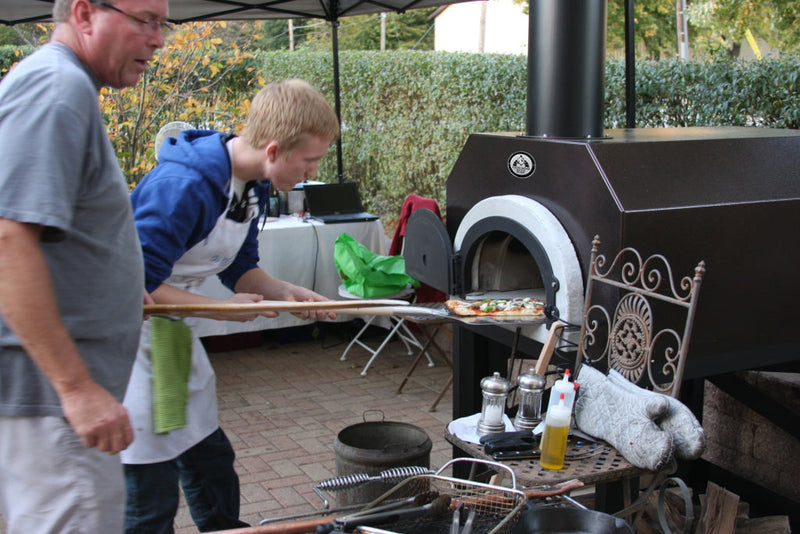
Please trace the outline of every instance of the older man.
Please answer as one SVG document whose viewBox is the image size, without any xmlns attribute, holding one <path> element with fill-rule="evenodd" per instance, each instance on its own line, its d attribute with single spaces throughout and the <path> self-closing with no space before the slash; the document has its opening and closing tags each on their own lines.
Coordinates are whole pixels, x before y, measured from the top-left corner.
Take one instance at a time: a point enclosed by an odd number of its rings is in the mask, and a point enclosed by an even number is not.
<svg viewBox="0 0 800 534">
<path fill-rule="evenodd" d="M 56 25 L 50 42 L 21 62 L 0 82 L 0 375 L 0 507 L 10 534 L 37 532 L 122 532 L 125 487 L 118 453 L 129 445 L 134 437 L 126 409 L 121 404 L 136 353 L 142 315 L 143 261 L 124 179 L 100 114 L 97 98 L 101 86 L 120 88 L 135 85 L 157 49 L 165 45 L 162 31 L 167 13 L 167 0 L 118 0 L 114 3 L 88 0 L 55 0 L 53 15 Z"/>
</svg>

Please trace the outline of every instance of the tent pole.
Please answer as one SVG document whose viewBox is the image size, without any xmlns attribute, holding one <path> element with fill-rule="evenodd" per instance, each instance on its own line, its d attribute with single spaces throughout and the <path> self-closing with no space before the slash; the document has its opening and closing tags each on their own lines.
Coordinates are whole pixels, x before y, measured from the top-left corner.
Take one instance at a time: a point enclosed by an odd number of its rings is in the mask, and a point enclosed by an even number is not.
<svg viewBox="0 0 800 534">
<path fill-rule="evenodd" d="M 341 126 L 341 112 L 340 89 L 339 57 L 338 38 L 338 19 L 331 20 L 332 32 L 333 64 L 335 112 Z M 336 144 L 337 154 L 337 179 L 338 183 L 344 182 L 343 175 L 342 142 L 342 137 L 341 132 Z"/>
<path fill-rule="evenodd" d="M 636 95 L 635 82 L 635 44 L 634 21 L 635 17 L 634 4 L 634 0 L 625 0 L 625 14 L 624 18 L 625 28 L 625 81 L 626 103 L 626 128 L 632 129 L 636 127 L 636 104 L 635 99 Z"/>
</svg>

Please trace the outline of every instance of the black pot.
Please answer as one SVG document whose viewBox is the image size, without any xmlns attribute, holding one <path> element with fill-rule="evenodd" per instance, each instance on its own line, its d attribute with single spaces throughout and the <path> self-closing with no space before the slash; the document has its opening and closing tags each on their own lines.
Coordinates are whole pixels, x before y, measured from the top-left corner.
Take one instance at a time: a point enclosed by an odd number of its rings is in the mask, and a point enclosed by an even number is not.
<svg viewBox="0 0 800 534">
<path fill-rule="evenodd" d="M 370 421 L 348 426 L 339 432 L 334 443 L 337 475 L 341 477 L 357 474 L 366 474 L 377 477 L 381 472 L 391 469 L 410 466 L 430 468 L 430 452 L 432 448 L 432 441 L 424 429 L 407 423 L 386 421 Z M 337 504 L 344 505 L 371 502 L 393 487 L 396 483 L 375 481 L 364 485 L 359 485 L 337 492 Z"/>
<path fill-rule="evenodd" d="M 633 530 L 625 520 L 600 512 L 576 508 L 558 507 L 529 507 L 529 509 L 523 512 L 512 534 L 633 534 Z"/>
</svg>

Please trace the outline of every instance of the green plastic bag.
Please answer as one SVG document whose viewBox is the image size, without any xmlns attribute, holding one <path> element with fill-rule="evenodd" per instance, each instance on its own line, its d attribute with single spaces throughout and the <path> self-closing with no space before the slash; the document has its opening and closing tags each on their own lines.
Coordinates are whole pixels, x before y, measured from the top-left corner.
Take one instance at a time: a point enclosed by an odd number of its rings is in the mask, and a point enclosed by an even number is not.
<svg viewBox="0 0 800 534">
<path fill-rule="evenodd" d="M 407 288 L 409 284 L 416 288 L 421 284 L 405 273 L 405 259 L 401 256 L 384 256 L 374 253 L 347 234 L 343 233 L 335 240 L 334 259 L 341 278 L 347 291 L 362 298 L 384 297 L 401 291 Z"/>
</svg>

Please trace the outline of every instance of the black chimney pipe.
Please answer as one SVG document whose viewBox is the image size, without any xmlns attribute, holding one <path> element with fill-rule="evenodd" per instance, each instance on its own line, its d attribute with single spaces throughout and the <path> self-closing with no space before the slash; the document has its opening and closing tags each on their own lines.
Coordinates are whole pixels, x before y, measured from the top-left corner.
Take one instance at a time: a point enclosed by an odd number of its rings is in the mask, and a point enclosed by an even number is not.
<svg viewBox="0 0 800 534">
<path fill-rule="evenodd" d="M 530 0 L 528 66 L 527 135 L 536 137 L 589 138 L 603 137 L 604 70 L 607 0 Z"/>
</svg>

